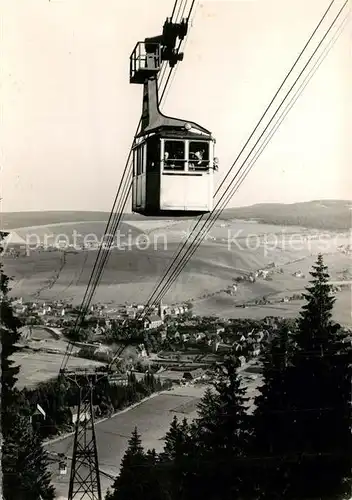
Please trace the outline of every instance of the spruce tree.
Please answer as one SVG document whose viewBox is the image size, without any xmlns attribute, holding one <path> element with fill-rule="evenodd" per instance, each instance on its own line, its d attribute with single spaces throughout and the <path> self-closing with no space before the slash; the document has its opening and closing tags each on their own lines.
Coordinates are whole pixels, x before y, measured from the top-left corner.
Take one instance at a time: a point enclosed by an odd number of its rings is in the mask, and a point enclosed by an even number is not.
<svg viewBox="0 0 352 500">
<path fill-rule="evenodd" d="M 228 357 L 222 366 L 217 369 L 214 382 L 215 394 L 207 391 L 200 405 L 200 409 L 194 432 L 196 443 L 194 447 L 195 461 L 197 468 L 195 476 L 198 482 L 198 490 L 204 499 L 214 500 L 244 498 L 248 491 L 247 474 L 248 470 L 246 458 L 248 452 L 250 432 L 250 421 L 245 405 L 248 400 L 245 396 L 246 389 L 241 386 L 241 380 L 237 371 L 239 363 L 232 357 Z"/>
<path fill-rule="evenodd" d="M 189 489 L 187 477 L 192 474 L 193 467 L 192 460 L 193 444 L 191 432 L 191 427 L 185 418 L 181 423 L 175 415 L 165 438 L 164 450 L 160 455 L 159 468 L 163 475 L 163 485 L 172 499 L 179 500 L 185 499 L 189 497 Z"/>
<path fill-rule="evenodd" d="M 336 500 L 349 497 L 350 491 L 351 454 L 350 411 L 351 392 L 350 373 L 350 351 L 341 343 L 342 337 L 338 325 L 331 320 L 334 301 L 329 283 L 329 276 L 320 254 L 311 274 L 313 278 L 306 290 L 305 297 L 306 301 L 297 324 L 297 330 L 293 335 L 294 350 L 290 354 L 287 332 L 281 330 L 281 339 L 273 341 L 270 354 L 264 367 L 264 383 L 255 414 L 255 436 L 253 453 L 257 452 L 262 458 L 262 467 L 258 469 L 257 482 L 260 492 L 257 498 L 274 499 L 293 499 Z"/>
<path fill-rule="evenodd" d="M 6 432 L 7 425 L 11 425 L 11 421 L 7 423 L 6 421 L 8 413 L 13 405 L 18 393 L 15 388 L 19 371 L 19 367 L 15 366 L 15 362 L 10 358 L 18 349 L 15 344 L 19 341 L 20 336 L 17 330 L 21 325 L 19 320 L 13 315 L 13 311 L 11 306 L 11 302 L 8 296 L 9 288 L 9 279 L 3 271 L 3 267 L 0 262 L 0 322 L 1 344 L 1 412 L 3 432 Z"/>
<path fill-rule="evenodd" d="M 288 398 L 287 383 L 288 368 L 292 359 L 293 352 L 292 330 L 284 323 L 279 330 L 274 332 L 261 358 L 263 369 L 263 384 L 259 389 L 259 395 L 255 400 L 255 409 L 253 418 L 254 434 L 251 453 L 254 466 L 253 486 L 258 498 L 272 500 L 284 498 L 284 494 L 286 487 L 286 475 L 279 457 L 286 453 L 289 429 L 287 419 L 287 411 L 290 405 Z"/>
<path fill-rule="evenodd" d="M 157 459 L 155 451 L 145 452 L 142 445 L 140 436 L 135 428 L 128 443 L 128 447 L 122 460 L 120 473 L 114 482 L 112 490 L 107 493 L 106 500 L 160 500 L 160 496 L 157 479 L 155 472 L 156 463 Z"/>
<path fill-rule="evenodd" d="M 1 337 L 1 400 L 2 462 L 3 496 L 4 500 L 38 500 L 40 494 L 44 500 L 50 500 L 54 498 L 54 490 L 50 483 L 50 477 L 47 471 L 47 457 L 42 447 L 40 438 L 33 431 L 28 416 L 25 416 L 26 410 L 23 405 L 23 399 L 15 386 L 19 369 L 10 358 L 17 350 L 15 343 L 19 340 L 18 328 L 20 324 L 18 319 L 14 316 L 10 300 L 8 296 L 9 288 L 9 279 L 5 274 L 0 264 L 0 302 L 1 323 L 0 327 Z"/>
<path fill-rule="evenodd" d="M 329 280 L 329 274 L 320 254 L 311 272 L 312 279 L 305 293 L 306 303 L 301 313 L 296 337 L 297 351 L 293 358 L 293 365 L 289 372 L 289 397 L 293 410 L 290 414 L 291 448 L 293 452 L 301 454 L 300 459 L 290 468 L 290 495 L 308 498 L 330 499 L 349 498 L 351 489 L 351 397 L 351 350 L 344 344 L 340 326 L 331 320 L 335 300 Z"/>
<path fill-rule="evenodd" d="M 27 416 L 18 415 L 14 417 L 11 437 L 5 440 L 3 449 L 4 487 L 4 500 L 37 500 L 41 498 L 44 500 L 53 500 L 55 497 L 55 491 L 51 483 L 51 476 L 47 469 L 48 464 L 46 452 L 43 449 L 40 437 L 32 430 L 31 425 Z"/>
<path fill-rule="evenodd" d="M 329 283 L 330 278 L 328 272 L 328 268 L 324 264 L 322 255 L 319 254 L 315 265 L 310 273 L 313 279 L 309 283 L 303 296 L 306 302 L 302 309 L 298 323 L 298 333 L 296 337 L 296 341 L 299 348 L 301 356 L 309 359 L 310 355 L 320 354 L 324 355 L 325 351 L 335 350 L 342 338 L 341 333 L 339 333 L 340 325 L 335 323 L 331 320 L 332 316 L 333 308 L 336 298 L 333 296 L 332 287 Z"/>
</svg>

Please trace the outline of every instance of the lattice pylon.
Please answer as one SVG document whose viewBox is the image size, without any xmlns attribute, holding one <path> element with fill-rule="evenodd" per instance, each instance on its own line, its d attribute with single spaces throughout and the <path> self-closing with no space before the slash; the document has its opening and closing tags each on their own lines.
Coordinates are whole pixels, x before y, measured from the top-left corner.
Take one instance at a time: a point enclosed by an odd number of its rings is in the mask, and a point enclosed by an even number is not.
<svg viewBox="0 0 352 500">
<path fill-rule="evenodd" d="M 68 500 L 102 500 L 97 449 L 96 438 L 94 426 L 93 401 L 93 385 L 91 380 L 87 385 L 80 388 L 80 394 L 77 417 L 73 449 L 69 489 Z"/>
</svg>

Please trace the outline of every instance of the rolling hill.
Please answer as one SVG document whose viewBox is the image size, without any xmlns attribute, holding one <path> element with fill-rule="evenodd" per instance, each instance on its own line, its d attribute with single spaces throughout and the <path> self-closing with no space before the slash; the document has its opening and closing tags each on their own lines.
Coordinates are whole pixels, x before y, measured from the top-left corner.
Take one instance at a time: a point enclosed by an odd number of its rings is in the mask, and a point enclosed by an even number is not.
<svg viewBox="0 0 352 500">
<path fill-rule="evenodd" d="M 167 303 L 178 303 L 193 299 L 195 312 L 239 316 L 284 315 L 296 314 L 299 304 L 279 304 L 282 294 L 302 291 L 307 282 L 308 273 L 319 250 L 326 255 L 333 279 L 339 279 L 339 273 L 350 267 L 349 256 L 341 250 L 350 244 L 347 213 L 350 217 L 350 201 L 316 201 L 289 205 L 266 204 L 225 210 L 217 222 L 164 298 Z M 86 290 L 97 255 L 96 247 L 81 246 L 82 242 L 102 239 L 108 214 L 101 212 L 68 212 L 36 212 L 3 214 L 4 227 L 11 235 L 30 243 L 15 254 L 9 253 L 3 257 L 6 273 L 13 278 L 11 295 L 21 296 L 26 300 L 69 300 L 79 304 Z M 164 274 L 180 246 L 197 221 L 185 218 L 171 220 L 167 219 L 148 218 L 126 214 L 123 222 L 119 224 L 118 244 L 110 252 L 94 301 L 115 304 L 147 300 Z M 243 283 L 234 297 L 227 293 L 234 277 L 266 267 L 273 262 L 285 269 L 284 277 L 277 274 L 272 281 L 261 280 L 251 285 Z M 267 296 L 278 297 L 277 306 L 236 309 L 236 305 Z M 346 305 L 350 299 L 350 289 L 341 292 L 338 318 L 345 323 L 352 321 Z M 37 242 L 44 242 L 48 244 L 64 240 L 72 246 L 59 249 L 37 247 Z M 306 275 L 307 279 L 298 281 L 292 274 L 300 270 Z M 320 241 L 317 235 L 327 235 L 329 240 Z M 319 231 L 308 227 L 324 226 Z M 287 223 L 278 225 L 280 218 Z M 80 248 L 72 247 L 76 243 Z"/>
<path fill-rule="evenodd" d="M 352 201 L 344 200 L 318 200 L 314 201 L 289 204 L 274 203 L 270 204 L 258 204 L 247 207 L 231 208 L 224 210 L 221 216 L 224 220 L 238 218 L 245 220 L 256 220 L 259 222 L 267 224 L 293 225 L 311 228 L 334 230 L 346 230 L 351 228 L 351 217 Z"/>
<path fill-rule="evenodd" d="M 345 230 L 351 228 L 351 216 L 352 200 L 317 200 L 315 201 L 287 204 L 276 203 L 258 204 L 246 207 L 224 209 L 218 219 L 223 220 L 241 219 L 246 220 L 256 220 L 264 224 L 275 224 L 289 226 L 301 226 L 312 228 L 335 230 Z M 106 222 L 109 216 L 108 212 L 88 211 L 44 211 L 40 212 L 10 212 L 2 214 L 3 225 L 2 229 L 6 230 L 43 225 L 74 222 Z M 157 221 L 158 217 L 146 218 L 137 214 L 125 213 L 123 219 L 126 223 L 140 221 Z"/>
</svg>

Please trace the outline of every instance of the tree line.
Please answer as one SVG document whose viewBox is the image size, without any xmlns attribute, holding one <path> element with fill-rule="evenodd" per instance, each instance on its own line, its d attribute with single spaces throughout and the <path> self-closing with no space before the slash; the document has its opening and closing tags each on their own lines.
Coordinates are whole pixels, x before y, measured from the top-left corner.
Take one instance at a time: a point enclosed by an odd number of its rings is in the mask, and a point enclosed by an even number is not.
<svg viewBox="0 0 352 500">
<path fill-rule="evenodd" d="M 207 390 L 199 406 L 197 419 L 190 421 L 174 419 L 166 436 L 163 452 L 144 451 L 138 429 L 134 430 L 121 464 L 120 472 L 105 500 L 190 500 L 196 498 L 207 500 L 336 500 L 349 499 L 351 495 L 351 345 L 347 342 L 340 325 L 331 320 L 334 302 L 327 269 L 320 254 L 311 274 L 312 278 L 304 296 L 305 303 L 297 321 L 274 331 L 271 340 L 262 356 L 263 383 L 255 400 L 254 411 L 248 411 L 248 401 L 238 373 L 236 359 L 230 355 L 214 374 L 213 388 Z"/>
<path fill-rule="evenodd" d="M 35 423 L 36 430 L 43 439 L 55 436 L 60 432 L 68 432 L 73 430 L 72 414 L 77 407 L 79 396 L 79 389 L 76 383 L 64 377 L 58 377 L 57 379 L 39 384 L 35 389 L 23 389 L 20 394 L 23 406 L 28 414 L 34 410 L 38 404 L 46 411 L 45 420 L 38 414 Z M 93 398 L 95 417 L 100 418 L 111 416 L 115 412 L 125 408 L 156 392 L 167 389 L 172 385 L 168 382 L 162 382 L 151 373 L 146 373 L 141 380 L 137 380 L 134 373 L 129 373 L 124 384 L 111 382 L 108 377 L 99 379 L 94 387 Z"/>
<path fill-rule="evenodd" d="M 7 500 L 53 500 L 55 492 L 53 487 L 50 483 L 50 475 L 47 470 L 48 458 L 42 446 L 42 441 L 39 435 L 34 432 L 29 418 L 23 408 L 21 395 L 15 386 L 19 369 L 10 358 L 17 350 L 15 345 L 19 338 L 18 329 L 20 325 L 18 319 L 14 317 L 10 301 L 8 297 L 9 285 L 9 279 L 3 271 L 2 265 L 0 263 L 0 305 L 1 363 L 1 437 L 2 499 Z"/>
</svg>

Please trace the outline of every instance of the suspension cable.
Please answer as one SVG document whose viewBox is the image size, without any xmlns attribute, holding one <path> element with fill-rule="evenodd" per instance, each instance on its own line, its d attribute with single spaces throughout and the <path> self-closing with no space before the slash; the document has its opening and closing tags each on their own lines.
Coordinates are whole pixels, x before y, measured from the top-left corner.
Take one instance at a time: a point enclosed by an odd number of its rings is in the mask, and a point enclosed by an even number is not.
<svg viewBox="0 0 352 500">
<path fill-rule="evenodd" d="M 93 296 L 101 277 L 102 272 L 106 263 L 115 234 L 119 224 L 123 216 L 123 212 L 132 186 L 132 169 L 131 161 L 132 149 L 141 124 L 140 118 L 136 131 L 128 156 L 120 183 L 107 224 L 104 235 L 109 237 L 107 247 L 100 244 L 96 259 L 81 306 L 79 314 L 75 323 L 73 331 L 77 333 L 82 325 Z M 61 371 L 65 369 L 69 358 L 74 347 L 74 343 L 70 342 L 67 346 L 61 366 Z M 169 74 L 161 94 L 159 103 L 161 103 L 170 80 L 171 75 L 174 71 L 174 67 L 169 69 Z M 188 22 L 193 10 L 195 0 L 192 1 L 186 20 Z M 176 50 L 178 54 L 182 44 L 181 39 Z M 187 3 L 184 4 L 181 16 L 183 17 Z M 174 6 L 175 11 L 178 0 L 176 0 Z M 182 2 L 179 8 L 179 12 L 182 6 Z M 110 232 L 110 226 L 112 226 L 112 231 Z"/>
<path fill-rule="evenodd" d="M 210 214 L 195 238 L 196 239 L 216 211 L 223 198 L 242 169 L 251 154 L 264 134 L 284 102 L 290 93 L 321 45 L 341 14 L 348 2 L 346 1 L 343 5 L 322 39 L 292 86 L 288 92 L 275 113 L 271 119 L 256 143 L 236 174 L 234 178 Z M 169 289 L 172 283 L 174 274 L 177 274 L 175 279 L 176 279 L 204 238 L 205 234 L 202 235 L 200 240 L 192 250 L 192 245 L 195 245 L 193 241 L 187 251 L 177 266 L 177 268 L 173 270 L 172 275 L 168 278 L 167 282 L 154 300 L 153 301 L 153 296 L 155 296 L 156 290 L 152 295 L 147 304 L 149 306 L 144 310 L 143 314 L 148 314 L 150 308 L 150 304 L 154 304 L 158 302 L 162 296 L 166 293 L 165 289 Z M 195 229 L 194 228 L 190 236 L 183 245 L 178 255 L 179 255 L 187 243 Z M 220 215 L 224 207 L 224 205 L 215 217 L 213 224 Z M 168 271 L 172 266 L 176 260 L 176 258 L 170 265 Z M 233 194 L 233 190 L 230 195 L 230 198 Z M 187 259 L 187 254 L 191 255 Z M 203 216 L 202 215 L 199 222 L 200 222 Z M 234 163 L 231 169 L 232 169 L 235 163 Z M 182 261 L 184 261 L 184 266 L 182 262 Z M 238 158 L 234 161 L 236 162 Z"/>
<path fill-rule="evenodd" d="M 227 179 L 246 147 L 257 130 L 271 107 L 273 103 L 297 65 L 301 59 L 308 46 L 314 37 L 336 0 L 332 0 L 323 15 L 321 19 L 315 28 L 287 74 L 267 107 L 258 122 L 245 144 L 236 158 L 235 161 L 218 188 L 214 196 L 216 196 Z M 174 263 L 180 255 L 185 247 L 188 241 L 202 220 L 203 216 L 200 216 L 193 228 L 190 235 L 185 242 L 181 243 L 173 256 L 170 264 L 148 300 L 147 305 L 153 300 L 153 296 L 166 278 Z"/>
</svg>

